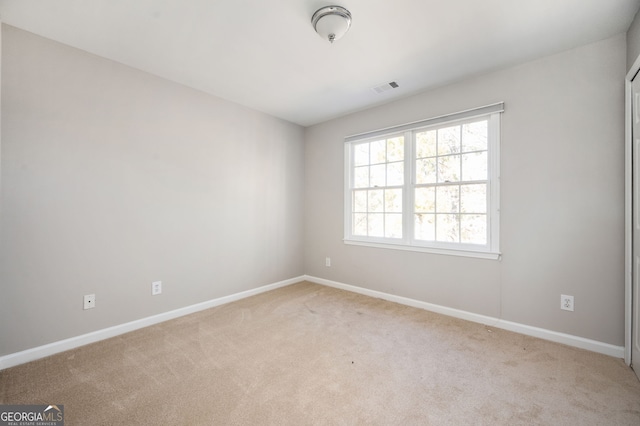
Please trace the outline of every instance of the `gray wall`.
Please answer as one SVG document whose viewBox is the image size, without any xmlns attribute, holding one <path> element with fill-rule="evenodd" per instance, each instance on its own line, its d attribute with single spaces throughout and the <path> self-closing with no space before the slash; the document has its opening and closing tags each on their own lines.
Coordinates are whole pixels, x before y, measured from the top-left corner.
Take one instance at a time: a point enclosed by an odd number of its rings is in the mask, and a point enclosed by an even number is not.
<svg viewBox="0 0 640 426">
<path fill-rule="evenodd" d="M 631 68 L 636 59 L 640 56 L 640 11 L 638 11 L 635 16 L 633 21 L 627 33 L 627 72 Z"/>
<path fill-rule="evenodd" d="M 505 70 L 491 73 L 311 127 L 306 130 L 305 171 L 305 272 L 309 275 L 591 339 L 615 345 L 624 345 L 624 82 L 626 58 L 625 35 L 619 36 Z M 505 102 L 502 124 L 501 168 L 501 261 L 487 260 L 343 245 L 343 137 L 349 135 L 485 105 L 499 101 Z M 575 312 L 560 311 L 560 294 L 575 295 Z M 323 266 L 327 255 L 332 259 L 332 267 Z"/>
<path fill-rule="evenodd" d="M 301 275 L 303 271 L 303 128 L 5 25 L 2 36 L 2 113 L 0 287 L 0 356 Z M 84 293 L 96 293 L 96 309 L 82 311 Z M 149 286 L 157 279 L 163 282 L 163 295 L 152 297 Z"/>
<path fill-rule="evenodd" d="M 624 138 L 623 82 L 627 63 L 640 44 L 626 46 L 624 35 L 505 70 L 491 73 L 305 129 L 5 25 L 2 34 L 2 140 L 0 162 L 0 356 L 307 273 L 311 275 L 618 345 L 624 344 L 623 218 Z M 503 260 L 495 261 L 343 245 L 343 136 L 505 100 L 502 130 L 502 197 L 501 240 Z M 560 293 L 575 295 L 576 312 L 559 310 Z M 82 311 L 82 294 L 97 294 L 97 308 Z M 150 282 L 163 280 L 163 295 L 150 297 Z M 627 36 L 637 41 L 638 18 Z M 331 268 L 323 266 L 326 256 L 333 258 Z"/>
</svg>

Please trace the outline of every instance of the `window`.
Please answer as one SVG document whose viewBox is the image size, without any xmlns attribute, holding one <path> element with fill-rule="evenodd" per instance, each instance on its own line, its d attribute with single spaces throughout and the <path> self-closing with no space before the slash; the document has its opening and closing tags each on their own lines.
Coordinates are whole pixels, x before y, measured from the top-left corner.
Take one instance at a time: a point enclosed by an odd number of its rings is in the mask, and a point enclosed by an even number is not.
<svg viewBox="0 0 640 426">
<path fill-rule="evenodd" d="M 500 115 L 504 105 L 500 103 L 476 109 L 391 128 L 348 137 L 345 144 L 345 243 L 489 258 L 499 258 L 499 145 Z"/>
</svg>

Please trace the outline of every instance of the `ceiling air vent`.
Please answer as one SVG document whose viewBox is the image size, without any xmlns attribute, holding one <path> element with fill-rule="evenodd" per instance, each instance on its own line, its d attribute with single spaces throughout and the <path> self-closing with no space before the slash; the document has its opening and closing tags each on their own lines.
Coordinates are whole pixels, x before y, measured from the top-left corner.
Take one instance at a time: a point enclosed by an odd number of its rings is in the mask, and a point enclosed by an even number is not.
<svg viewBox="0 0 640 426">
<path fill-rule="evenodd" d="M 380 94 L 389 90 L 394 89 L 399 87 L 399 86 L 395 81 L 391 81 L 393 82 L 386 83 L 373 87 L 372 89 L 375 93 Z"/>
</svg>

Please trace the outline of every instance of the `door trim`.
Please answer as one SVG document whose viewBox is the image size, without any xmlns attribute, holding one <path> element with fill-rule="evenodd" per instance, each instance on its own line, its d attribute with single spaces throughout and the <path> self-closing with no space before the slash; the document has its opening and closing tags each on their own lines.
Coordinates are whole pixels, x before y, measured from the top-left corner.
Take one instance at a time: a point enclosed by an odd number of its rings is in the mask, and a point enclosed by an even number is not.
<svg viewBox="0 0 640 426">
<path fill-rule="evenodd" d="M 633 275 L 632 254 L 632 227 L 633 213 L 632 196 L 633 192 L 632 172 L 633 168 L 632 149 L 633 102 L 631 82 L 640 70 L 640 56 L 638 56 L 626 75 L 625 82 L 625 243 L 625 333 L 624 360 L 627 365 L 631 365 L 632 361 L 631 357 L 632 345 L 632 323 L 633 319 L 632 310 L 632 281 Z"/>
</svg>

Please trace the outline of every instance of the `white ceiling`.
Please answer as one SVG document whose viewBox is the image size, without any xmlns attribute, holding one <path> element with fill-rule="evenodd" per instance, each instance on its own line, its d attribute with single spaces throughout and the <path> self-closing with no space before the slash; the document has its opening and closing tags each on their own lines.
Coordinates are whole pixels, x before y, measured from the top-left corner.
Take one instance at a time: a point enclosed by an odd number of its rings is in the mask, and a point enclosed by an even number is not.
<svg viewBox="0 0 640 426">
<path fill-rule="evenodd" d="M 313 124 L 476 74 L 519 63 L 626 32 L 640 4 L 640 0 L 336 0 L 45 0 L 0 0 L 0 16 L 3 22 L 34 33 L 305 126 Z M 314 31 L 309 20 L 316 9 L 331 4 L 338 4 L 350 10 L 354 19 L 350 31 L 333 45 L 322 39 Z M 370 88 L 395 80 L 401 87 L 379 94 Z"/>
</svg>

